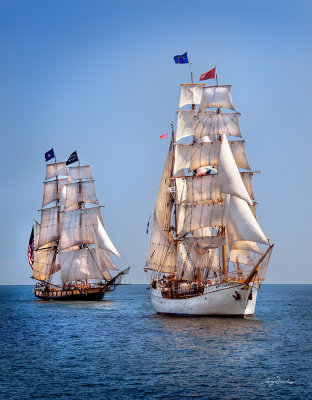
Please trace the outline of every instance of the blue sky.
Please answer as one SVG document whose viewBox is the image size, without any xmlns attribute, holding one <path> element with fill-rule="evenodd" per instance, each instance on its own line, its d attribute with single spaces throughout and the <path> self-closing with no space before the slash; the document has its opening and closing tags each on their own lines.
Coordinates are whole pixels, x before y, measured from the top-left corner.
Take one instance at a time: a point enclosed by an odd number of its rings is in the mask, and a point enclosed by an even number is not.
<svg viewBox="0 0 312 400">
<path fill-rule="evenodd" d="M 261 1 L 137 1 L 54 0 L 40 1 L 0 1 L 0 121 L 1 137 L 0 158 L 3 174 L 0 240 L 2 244 L 0 260 L 0 284 L 31 284 L 31 271 L 27 263 L 26 252 L 32 221 L 41 205 L 45 168 L 44 153 L 53 146 L 58 160 L 64 160 L 76 149 L 82 162 L 90 164 L 95 178 L 98 197 L 105 206 L 103 213 L 107 229 L 132 268 L 130 278 L 133 283 L 147 282 L 143 272 L 148 244 L 145 232 L 148 217 L 154 205 L 160 177 L 169 141 L 159 139 L 159 135 L 169 131 L 177 107 L 180 83 L 189 82 L 189 65 L 174 65 L 173 56 L 187 51 L 193 64 L 194 79 L 214 66 L 218 65 L 219 83 L 232 84 L 232 97 L 236 109 L 242 113 L 240 124 L 251 169 L 263 171 L 253 179 L 256 198 L 262 203 L 258 207 L 258 217 L 264 231 L 276 245 L 267 274 L 267 283 L 312 283 L 310 254 L 311 232 L 311 217 L 309 204 L 311 199 L 310 170 L 311 135 L 310 131 L 311 95 L 311 32 L 312 2 L 303 0 Z"/>
</svg>

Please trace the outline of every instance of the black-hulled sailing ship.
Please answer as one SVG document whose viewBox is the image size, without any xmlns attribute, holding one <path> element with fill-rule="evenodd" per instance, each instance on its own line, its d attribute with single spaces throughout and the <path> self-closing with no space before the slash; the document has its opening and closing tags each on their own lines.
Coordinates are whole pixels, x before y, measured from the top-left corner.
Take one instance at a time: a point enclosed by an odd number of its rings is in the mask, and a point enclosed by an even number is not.
<svg viewBox="0 0 312 400">
<path fill-rule="evenodd" d="M 119 253 L 105 230 L 99 202 L 96 195 L 93 177 L 89 165 L 67 166 L 79 161 L 75 151 L 67 161 L 50 163 L 46 165 L 46 171 L 40 223 L 36 221 L 35 233 L 33 234 L 34 242 L 29 244 L 28 257 L 33 271 L 32 278 L 37 280 L 36 287 L 33 291 L 36 297 L 46 300 L 101 300 L 106 293 L 115 289 L 117 285 L 121 283 L 122 276 L 128 273 L 129 269 L 120 270 L 111 258 L 111 254 L 120 257 Z M 54 157 L 53 149 L 45 155 L 47 161 Z M 110 275 L 112 271 L 119 272 L 114 276 Z M 30 250 L 33 246 L 32 255 Z"/>
</svg>

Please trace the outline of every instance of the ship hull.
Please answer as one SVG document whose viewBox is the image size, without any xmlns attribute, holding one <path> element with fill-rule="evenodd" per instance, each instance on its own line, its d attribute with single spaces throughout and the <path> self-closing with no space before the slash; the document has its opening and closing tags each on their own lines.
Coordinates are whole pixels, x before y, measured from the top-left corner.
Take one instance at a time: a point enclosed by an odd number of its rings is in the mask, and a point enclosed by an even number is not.
<svg viewBox="0 0 312 400">
<path fill-rule="evenodd" d="M 59 301 L 97 301 L 102 300 L 105 294 L 109 290 L 101 288 L 88 288 L 84 289 L 62 290 L 45 291 L 38 289 L 34 289 L 33 291 L 36 297 L 42 300 Z"/>
<path fill-rule="evenodd" d="M 252 287 L 241 284 L 230 282 L 212 286 L 205 288 L 204 293 L 193 297 L 176 299 L 172 298 L 164 298 L 160 289 L 150 288 L 151 302 L 156 312 L 162 314 L 188 316 L 235 316 L 240 317 L 249 316 L 253 314 L 255 308 L 256 296 L 253 296 L 251 301 Z"/>
</svg>

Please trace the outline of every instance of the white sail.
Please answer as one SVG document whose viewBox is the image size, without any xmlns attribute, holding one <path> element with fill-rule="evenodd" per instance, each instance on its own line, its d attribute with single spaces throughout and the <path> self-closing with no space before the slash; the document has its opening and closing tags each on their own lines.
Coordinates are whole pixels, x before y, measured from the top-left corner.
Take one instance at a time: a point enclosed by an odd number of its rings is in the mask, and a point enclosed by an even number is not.
<svg viewBox="0 0 312 400">
<path fill-rule="evenodd" d="M 177 266 L 176 264 L 177 277 L 178 279 L 187 280 L 192 280 L 194 273 L 194 267 L 192 261 L 191 261 L 186 249 L 185 244 L 182 242 L 178 242 L 177 249 Z"/>
<path fill-rule="evenodd" d="M 216 249 L 210 249 L 208 248 L 206 249 L 201 246 L 197 245 L 196 245 L 192 247 L 192 257 L 193 263 L 196 268 L 207 269 L 217 272 L 220 272 L 220 265 L 217 253 L 216 254 Z"/>
<path fill-rule="evenodd" d="M 240 198 L 244 200 L 251 205 L 253 204 L 248 193 L 241 176 L 237 167 L 231 150 L 227 138 L 223 133 L 220 154 L 218 164 L 218 181 L 221 193 L 229 194 Z"/>
<path fill-rule="evenodd" d="M 120 253 L 118 251 L 111 240 L 105 229 L 103 224 L 98 216 L 97 217 L 97 229 L 96 231 L 98 243 L 100 248 L 108 251 L 114 254 L 119 257 L 121 257 Z"/>
<path fill-rule="evenodd" d="M 193 104 L 199 104 L 201 100 L 203 87 L 204 87 L 204 84 L 181 84 L 181 91 L 179 104 L 179 108 L 180 108 L 186 105 Z"/>
<path fill-rule="evenodd" d="M 107 267 L 105 262 L 103 262 L 103 256 L 102 252 L 105 250 L 101 249 L 100 250 L 99 244 L 97 240 L 97 235 L 93 226 L 91 225 L 94 238 L 94 243 L 95 247 L 94 247 L 97 260 L 97 265 L 101 271 L 105 279 L 108 280 L 112 279 L 112 277 Z"/>
<path fill-rule="evenodd" d="M 93 225 L 94 229 L 97 229 L 97 217 L 102 221 L 102 219 L 100 211 L 100 207 L 92 207 L 94 208 L 76 209 L 78 210 L 68 211 L 64 212 L 62 230 L 60 240 L 60 248 L 65 249 L 76 245 L 87 244 L 94 244 L 94 239 L 91 225 Z"/>
<path fill-rule="evenodd" d="M 213 139 L 215 138 L 217 134 L 224 134 L 237 137 L 241 137 L 241 134 L 239 126 L 238 117 L 239 113 L 216 113 L 212 111 L 205 110 L 200 112 L 197 110 L 178 110 L 178 121 L 177 126 L 176 141 L 189 136 L 194 136 L 198 139 L 207 136 Z"/>
<path fill-rule="evenodd" d="M 35 220 L 35 227 L 36 225 L 35 232 L 35 244 L 34 248 L 37 249 L 38 249 L 39 238 L 40 230 L 40 224 L 39 222 Z"/>
<path fill-rule="evenodd" d="M 61 268 L 55 263 L 56 253 L 56 248 L 51 249 L 40 249 L 35 251 L 34 254 L 33 271 L 32 278 L 42 281 L 44 281 Z"/>
<path fill-rule="evenodd" d="M 176 141 L 178 141 L 183 138 L 186 137 L 190 136 L 195 135 L 196 122 L 198 111 L 196 110 L 178 110 L 178 120 L 177 124 Z"/>
<path fill-rule="evenodd" d="M 170 225 L 171 213 L 173 205 L 173 197 L 170 192 L 171 185 L 172 167 L 172 145 L 170 145 L 168 153 L 162 175 L 160 182 L 156 201 L 155 210 L 155 214 L 158 221 L 160 225 L 164 231 L 169 232 Z"/>
<path fill-rule="evenodd" d="M 174 170 L 174 175 L 184 175 L 184 172 L 180 171 L 185 168 L 189 168 L 193 149 L 191 144 L 175 144 L 174 149 L 175 153 Z"/>
<path fill-rule="evenodd" d="M 63 188 L 67 181 L 67 178 L 63 179 L 61 179 L 44 182 L 44 190 L 42 206 L 43 207 L 50 203 L 54 201 L 60 200 Z"/>
<path fill-rule="evenodd" d="M 59 206 L 54 207 L 47 208 L 41 210 L 41 217 L 40 232 L 38 242 L 38 246 L 39 248 L 52 241 L 60 239 L 60 232 L 61 216 L 59 212 Z"/>
<path fill-rule="evenodd" d="M 158 271 L 167 272 L 171 273 L 175 271 L 176 261 L 176 246 L 172 237 L 170 240 L 164 235 L 163 231 L 158 222 L 155 216 L 154 217 L 153 227 L 151 235 L 150 244 L 147 260 L 147 264 L 149 269 Z"/>
<path fill-rule="evenodd" d="M 175 180 L 176 188 L 176 195 L 175 199 L 177 204 L 184 203 L 187 198 L 187 186 L 186 182 L 188 178 L 181 177 L 183 178 L 178 178 Z M 184 171 L 183 174 L 184 176 Z M 181 175 L 182 177 L 182 174 Z"/>
<path fill-rule="evenodd" d="M 248 172 L 244 171 L 245 172 L 240 172 L 241 177 L 248 193 L 251 199 L 253 200 L 255 199 L 252 186 L 252 180 L 253 174 L 252 172 Z"/>
<path fill-rule="evenodd" d="M 109 255 L 108 251 L 107 251 L 104 249 L 99 249 L 99 253 L 101 262 L 106 266 L 106 268 L 113 270 L 117 270 L 118 271 L 120 270 L 117 266 L 112 260 Z"/>
<path fill-rule="evenodd" d="M 182 235 L 204 227 L 221 226 L 225 226 L 225 209 L 222 203 L 217 203 L 213 204 L 204 204 L 190 205 L 186 206 L 185 218 L 184 222 Z M 178 230 L 178 234 L 180 233 Z"/>
<path fill-rule="evenodd" d="M 45 179 L 47 180 L 60 175 L 67 176 L 68 174 L 67 169 L 66 162 L 57 162 L 55 163 L 46 165 L 46 175 Z"/>
<path fill-rule="evenodd" d="M 251 256 L 250 255 L 249 251 L 245 250 L 231 250 L 229 254 L 229 261 L 230 261 L 243 264 L 248 265 L 254 266 L 255 264 Z"/>
<path fill-rule="evenodd" d="M 246 250 L 261 254 L 262 254 L 257 243 L 250 241 L 231 241 L 231 249 L 234 250 Z"/>
<path fill-rule="evenodd" d="M 71 207 L 76 204 L 80 203 L 84 203 L 99 204 L 95 191 L 94 181 L 84 181 L 82 182 L 76 182 L 67 184 L 66 189 L 66 194 L 65 209 Z"/>
<path fill-rule="evenodd" d="M 90 168 L 91 167 L 87 165 L 85 166 L 79 166 L 69 167 L 68 172 L 69 170 L 69 175 L 68 182 L 75 180 L 82 180 L 80 179 L 92 180 L 93 178 Z"/>
<path fill-rule="evenodd" d="M 238 241 L 243 240 L 266 244 L 269 245 L 268 240 L 262 231 L 257 221 L 253 215 L 247 203 L 243 200 L 234 196 L 230 196 L 229 209 L 229 216 L 230 230 L 231 236 L 234 241 Z"/>
<path fill-rule="evenodd" d="M 214 175 L 206 175 L 197 177 L 195 176 L 188 178 L 186 183 L 187 187 L 187 202 L 197 202 L 209 200 L 217 202 L 223 198 L 220 192 L 219 184 L 218 179 L 218 175 L 216 174 Z"/>
<path fill-rule="evenodd" d="M 214 139 L 216 134 L 224 134 L 233 136 L 237 137 L 241 137 L 241 134 L 238 121 L 238 117 L 239 113 L 215 113 L 206 110 L 199 113 L 197 118 L 195 121 L 196 125 L 195 132 L 195 137 L 198 138 L 208 136 Z"/>
<path fill-rule="evenodd" d="M 184 145 L 183 154 L 188 154 L 185 148 L 188 146 L 192 148 L 191 157 L 187 159 L 184 164 L 184 168 L 189 167 L 190 170 L 194 170 L 204 166 L 217 166 L 218 164 L 221 146 L 221 142 L 214 142 L 210 143 L 199 143 Z M 247 159 L 245 151 L 245 146 L 244 141 L 237 140 L 235 141 L 229 141 L 230 148 L 234 158 L 237 167 L 246 169 L 250 169 Z M 178 151 L 177 147 L 179 147 L 182 145 L 176 145 L 176 150 Z M 183 165 L 181 161 L 180 163 L 181 167 Z"/>
<path fill-rule="evenodd" d="M 218 165 L 221 143 L 219 142 L 204 142 L 206 143 L 184 144 L 175 144 L 175 152 L 174 175 L 180 175 L 181 169 L 188 168 L 194 170 L 203 167 L 209 166 L 213 167 Z M 240 141 L 228 141 L 236 164 L 239 168 L 250 169 L 246 155 L 244 141 Z"/>
<path fill-rule="evenodd" d="M 207 87 L 203 88 L 202 92 L 202 96 L 199 110 L 201 111 L 207 108 L 216 107 L 220 107 L 235 110 L 232 102 L 231 93 L 231 85 L 223 85 L 221 86 L 217 86 Z"/>
<path fill-rule="evenodd" d="M 68 251 L 60 251 L 59 256 L 61 267 L 61 278 L 63 283 L 73 281 L 89 279 L 103 279 L 104 275 L 102 270 L 98 264 L 95 249 L 93 248 L 83 248 L 83 249 Z"/>
</svg>

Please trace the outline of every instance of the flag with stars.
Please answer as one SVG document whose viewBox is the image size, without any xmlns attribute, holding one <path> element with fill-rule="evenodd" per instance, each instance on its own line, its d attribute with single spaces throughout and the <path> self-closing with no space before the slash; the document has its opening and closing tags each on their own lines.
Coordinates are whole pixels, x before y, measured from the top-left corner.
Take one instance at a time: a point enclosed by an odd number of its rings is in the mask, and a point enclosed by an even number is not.
<svg viewBox="0 0 312 400">
<path fill-rule="evenodd" d="M 186 51 L 184 54 L 180 55 L 176 55 L 174 58 L 175 63 L 178 64 L 182 64 L 189 63 L 187 53 Z"/>
</svg>

